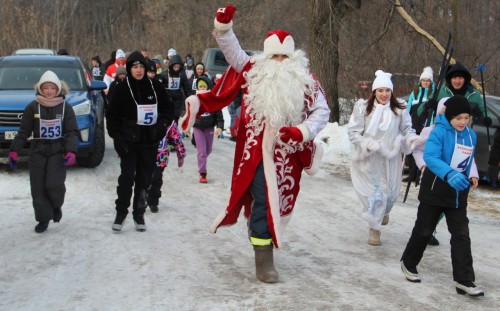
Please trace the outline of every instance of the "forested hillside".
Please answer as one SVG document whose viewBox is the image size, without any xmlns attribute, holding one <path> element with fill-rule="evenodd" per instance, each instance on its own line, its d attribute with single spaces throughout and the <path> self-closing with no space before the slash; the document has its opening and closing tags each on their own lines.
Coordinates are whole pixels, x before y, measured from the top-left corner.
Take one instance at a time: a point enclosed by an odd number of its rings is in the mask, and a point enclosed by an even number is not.
<svg viewBox="0 0 500 311">
<path fill-rule="evenodd" d="M 498 70 L 498 33 L 500 29 L 498 19 L 498 2 L 487 0 L 418 0 L 406 1 L 384 0 L 306 0 L 298 1 L 274 0 L 232 0 L 237 9 L 234 24 L 234 29 L 244 49 L 260 50 L 267 31 L 273 29 L 286 29 L 293 34 L 297 47 L 305 49 L 310 56 L 312 68 L 322 81 L 332 103 L 338 104 L 338 97 L 352 98 L 358 94 L 358 81 L 371 81 L 377 68 L 394 73 L 395 91 L 398 96 L 406 95 L 410 86 L 416 83 L 423 67 L 429 65 L 433 67 L 436 76 L 442 57 L 439 49 L 405 20 L 397 9 L 399 5 L 423 29 L 444 46 L 449 32 L 454 36 L 454 57 L 468 68 L 478 81 L 480 76 L 473 68 L 484 63 L 489 67 L 484 73 L 487 93 L 499 95 Z M 109 58 L 111 51 L 121 47 L 126 51 L 147 48 L 152 56 L 159 54 L 165 55 L 169 48 L 174 48 L 182 57 L 189 53 L 200 61 L 204 48 L 217 46 L 211 35 L 215 10 L 229 1 L 172 0 L 1 0 L 0 13 L 1 55 L 11 54 L 14 49 L 33 47 L 57 49 L 64 48 L 88 62 L 93 55 L 100 55 L 103 61 Z M 332 115 L 332 119 L 338 119 L 338 115 Z"/>
</svg>

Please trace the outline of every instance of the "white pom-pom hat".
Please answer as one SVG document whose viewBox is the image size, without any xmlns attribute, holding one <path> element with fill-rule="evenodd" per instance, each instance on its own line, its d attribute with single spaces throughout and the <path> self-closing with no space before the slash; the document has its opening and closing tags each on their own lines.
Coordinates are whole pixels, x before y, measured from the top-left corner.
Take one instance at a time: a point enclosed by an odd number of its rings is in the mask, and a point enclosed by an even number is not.
<svg viewBox="0 0 500 311">
<path fill-rule="evenodd" d="M 390 73 L 385 72 L 381 70 L 377 70 L 375 73 L 376 77 L 372 85 L 372 91 L 373 91 L 379 88 L 389 88 L 392 92 L 393 90 L 393 84 L 391 80 L 392 74 Z"/>
<path fill-rule="evenodd" d="M 294 53 L 295 50 L 294 41 L 291 35 L 287 31 L 281 30 L 273 30 L 268 33 L 264 42 L 264 47 L 263 51 L 265 55 L 270 55 L 268 56 L 279 54 L 290 56 Z"/>
<path fill-rule="evenodd" d="M 423 71 L 420 76 L 419 81 L 421 81 L 423 79 L 429 79 L 432 83 L 433 81 L 433 71 L 431 67 L 428 66 L 424 68 Z"/>
</svg>

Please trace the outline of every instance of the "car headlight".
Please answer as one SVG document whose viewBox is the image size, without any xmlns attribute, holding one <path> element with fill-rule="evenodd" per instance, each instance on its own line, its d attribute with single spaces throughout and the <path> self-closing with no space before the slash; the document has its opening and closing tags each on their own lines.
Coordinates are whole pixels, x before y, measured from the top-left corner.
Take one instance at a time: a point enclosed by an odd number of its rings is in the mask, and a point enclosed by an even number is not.
<svg viewBox="0 0 500 311">
<path fill-rule="evenodd" d="M 91 104 L 90 100 L 87 100 L 73 107 L 73 109 L 75 113 L 75 115 L 81 115 L 90 114 L 91 110 Z"/>
</svg>

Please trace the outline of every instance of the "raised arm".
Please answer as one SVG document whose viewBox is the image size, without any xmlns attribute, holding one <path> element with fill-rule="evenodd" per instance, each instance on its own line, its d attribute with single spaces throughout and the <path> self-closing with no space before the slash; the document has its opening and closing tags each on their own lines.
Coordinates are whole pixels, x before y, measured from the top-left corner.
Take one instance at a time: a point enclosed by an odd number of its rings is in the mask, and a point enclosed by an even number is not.
<svg viewBox="0 0 500 311">
<path fill-rule="evenodd" d="M 218 8 L 214 22 L 214 29 L 213 34 L 228 63 L 239 73 L 240 73 L 249 60 L 250 58 L 241 47 L 237 38 L 232 29 L 233 21 L 232 22 L 236 8 L 229 4 L 224 8 Z"/>
</svg>

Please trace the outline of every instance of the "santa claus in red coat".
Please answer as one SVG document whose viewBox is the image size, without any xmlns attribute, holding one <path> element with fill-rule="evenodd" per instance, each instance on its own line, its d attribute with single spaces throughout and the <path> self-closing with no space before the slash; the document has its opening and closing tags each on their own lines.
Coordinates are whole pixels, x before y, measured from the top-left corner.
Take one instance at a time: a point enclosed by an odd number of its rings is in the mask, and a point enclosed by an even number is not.
<svg viewBox="0 0 500 311">
<path fill-rule="evenodd" d="M 279 30 L 269 32 L 264 42 L 263 52 L 249 56 L 243 51 L 232 29 L 232 19 L 236 9 L 230 5 L 218 10 L 214 21 L 215 29 L 213 33 L 230 66 L 223 75 L 211 92 L 191 96 L 186 101 L 186 114 L 180 121 L 182 128 L 187 131 L 193 124 L 196 117 L 206 112 L 213 112 L 229 105 L 241 89 L 243 93 L 240 124 L 237 137 L 230 195 L 228 205 L 216 218 L 211 227 L 211 231 L 215 232 L 220 227 L 235 224 L 243 208 L 248 221 L 250 241 L 255 251 L 257 279 L 266 282 L 278 282 L 278 276 L 273 263 L 273 246 L 277 248 L 282 244 L 281 238 L 284 227 L 292 214 L 299 190 L 302 171 L 313 174 L 318 170 L 322 153 L 320 145 L 315 144 L 313 139 L 327 124 L 330 112 L 324 92 L 318 80 L 309 71 L 307 57 L 303 51 L 295 50 L 293 38 L 287 31 Z"/>
</svg>

